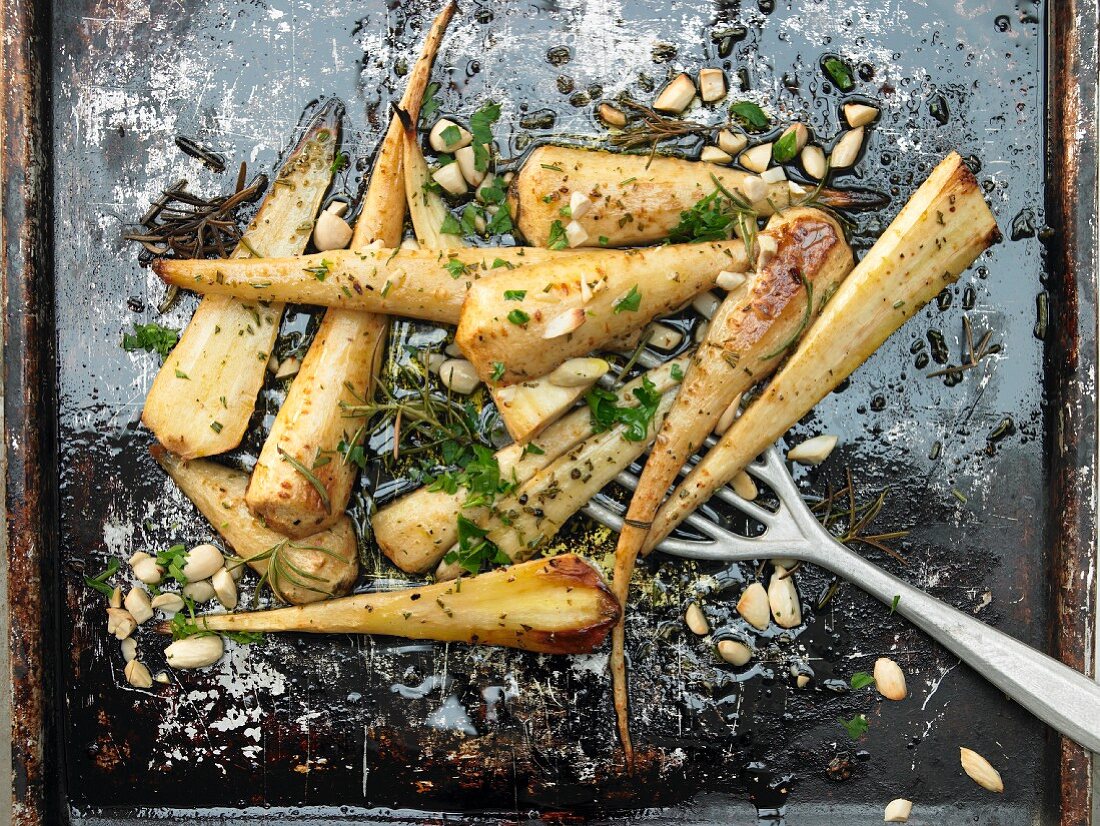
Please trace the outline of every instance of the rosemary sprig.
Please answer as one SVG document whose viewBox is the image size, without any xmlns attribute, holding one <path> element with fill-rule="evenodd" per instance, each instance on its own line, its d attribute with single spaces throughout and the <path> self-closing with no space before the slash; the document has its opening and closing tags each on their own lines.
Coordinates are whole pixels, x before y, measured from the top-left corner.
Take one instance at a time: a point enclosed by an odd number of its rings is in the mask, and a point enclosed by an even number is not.
<svg viewBox="0 0 1100 826">
<path fill-rule="evenodd" d="M 867 533 L 871 523 L 882 513 L 890 489 L 884 489 L 869 501 L 857 504 L 855 490 L 850 469 L 846 469 L 846 485 L 837 491 L 828 485 L 825 494 L 820 501 L 810 507 L 826 529 L 831 531 L 842 544 L 858 543 L 873 547 L 903 564 L 907 564 L 905 558 L 886 543 L 909 535 L 907 530 L 878 533 Z"/>
<path fill-rule="evenodd" d="M 762 357 L 761 361 L 768 361 L 784 353 L 789 348 L 798 341 L 809 325 L 813 306 L 813 286 L 808 280 L 802 270 L 799 270 L 799 276 L 806 294 L 806 303 L 802 319 L 798 327 L 786 341 L 774 351 Z"/>
<path fill-rule="evenodd" d="M 962 321 L 966 346 L 967 360 L 959 365 L 948 365 L 942 369 L 927 374 L 928 378 L 951 376 L 960 380 L 964 371 L 977 367 L 984 357 L 1000 352 L 1001 347 L 999 344 L 991 345 L 990 340 L 994 331 L 990 329 L 986 331 L 975 346 L 972 327 L 969 317 L 964 315 Z"/>
<path fill-rule="evenodd" d="M 332 510 L 331 499 L 325 486 L 321 480 L 308 468 L 296 458 L 284 451 L 282 447 L 278 447 L 278 452 L 280 456 L 307 480 L 312 487 L 316 490 L 327 513 L 331 514 Z"/>
<path fill-rule="evenodd" d="M 705 136 L 715 132 L 721 127 L 666 116 L 647 106 L 629 98 L 624 98 L 620 101 L 624 107 L 632 111 L 637 119 L 636 123 L 611 136 L 610 143 L 614 146 L 630 150 L 648 146 L 655 151 L 657 144 L 663 141 L 681 138 L 690 135 Z"/>
<path fill-rule="evenodd" d="M 250 563 L 267 561 L 267 569 L 261 577 L 253 594 L 253 608 L 256 604 L 260 590 L 266 585 L 277 595 L 281 596 L 280 582 L 288 582 L 300 588 L 330 597 L 334 595 L 331 591 L 309 583 L 325 583 L 324 578 L 308 572 L 293 563 L 287 556 L 287 550 L 318 551 L 343 563 L 344 559 L 330 549 L 320 546 L 306 545 L 287 539 L 260 554 L 246 560 Z"/>
</svg>

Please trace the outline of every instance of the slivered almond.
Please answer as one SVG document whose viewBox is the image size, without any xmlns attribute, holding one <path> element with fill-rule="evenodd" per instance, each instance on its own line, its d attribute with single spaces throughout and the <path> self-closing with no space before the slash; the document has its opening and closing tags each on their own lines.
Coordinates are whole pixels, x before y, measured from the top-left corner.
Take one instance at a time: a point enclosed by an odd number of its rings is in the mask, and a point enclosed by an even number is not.
<svg viewBox="0 0 1100 826">
<path fill-rule="evenodd" d="M 735 493 L 748 501 L 754 500 L 758 495 L 758 489 L 756 484 L 752 477 L 745 471 L 741 471 L 731 480 L 731 485 Z"/>
<path fill-rule="evenodd" d="M 1003 782 L 1000 774 L 983 756 L 972 750 L 964 747 L 960 747 L 960 763 L 965 773 L 979 785 L 988 790 L 997 793 L 1003 793 L 1004 789 Z"/>
<path fill-rule="evenodd" d="M 709 633 L 710 627 L 705 615 L 697 602 L 692 602 L 688 607 L 685 613 L 685 623 L 692 632 L 699 636 L 703 636 Z"/>
<path fill-rule="evenodd" d="M 607 372 L 610 368 L 609 363 L 602 358 L 592 357 L 581 357 L 568 360 L 555 369 L 548 377 L 550 384 L 561 387 L 581 387 L 589 385 Z"/>
<path fill-rule="evenodd" d="M 905 699 L 907 692 L 905 677 L 904 673 L 898 664 L 891 659 L 883 657 L 877 659 L 874 666 L 873 674 L 878 692 L 887 699 L 894 701 L 899 701 Z"/>
<path fill-rule="evenodd" d="M 753 582 L 743 592 L 736 606 L 738 612 L 745 621 L 758 630 L 766 630 L 770 624 L 770 607 L 767 592 L 761 582 Z"/>
<path fill-rule="evenodd" d="M 586 312 L 581 308 L 571 308 L 555 317 L 547 324 L 542 337 L 548 340 L 563 336 L 576 330 L 586 322 Z"/>
</svg>

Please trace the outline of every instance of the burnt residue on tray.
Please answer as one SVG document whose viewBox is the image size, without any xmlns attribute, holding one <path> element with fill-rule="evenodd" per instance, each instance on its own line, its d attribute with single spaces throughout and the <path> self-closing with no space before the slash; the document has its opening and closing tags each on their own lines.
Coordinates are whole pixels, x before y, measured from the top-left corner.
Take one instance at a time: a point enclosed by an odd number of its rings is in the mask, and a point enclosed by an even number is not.
<svg viewBox="0 0 1100 826">
<path fill-rule="evenodd" d="M 101 598 L 81 583 L 110 557 L 207 539 L 212 533 L 149 459 L 139 409 L 158 362 L 117 348 L 123 330 L 152 319 L 162 289 L 120 237 L 158 192 L 182 176 L 211 192 L 232 184 L 171 145 L 183 133 L 257 172 L 273 168 L 306 102 L 323 93 L 348 102 L 347 152 L 353 160 L 335 186 L 354 195 L 434 9 L 428 3 L 234 2 L 216 0 L 194 9 L 61 0 L 54 4 L 53 118 L 60 485 L 58 714 L 66 790 L 76 821 L 147 816 L 212 820 L 237 807 L 279 807 L 283 817 L 418 820 L 440 811 L 552 820 L 598 819 L 629 809 L 659 821 L 666 806 L 720 823 L 759 813 L 806 823 L 878 816 L 885 800 L 904 795 L 950 817 L 978 817 L 990 800 L 957 769 L 957 746 L 977 748 L 1013 778 L 988 823 L 1045 823 L 1055 798 L 1056 743 L 1042 726 L 858 588 L 804 566 L 797 575 L 805 623 L 756 638 L 758 656 L 740 670 L 720 662 L 709 641 L 686 633 L 680 618 L 688 599 L 704 600 L 716 634 L 738 630 L 732 607 L 754 568 L 648 560 L 627 625 L 639 767 L 629 775 L 616 745 L 605 653 L 569 659 L 386 639 L 284 635 L 230 651 L 220 666 L 141 691 L 126 685 L 116 641 L 106 636 Z M 932 8 L 827 0 L 797 9 L 769 3 L 532 2 L 468 3 L 452 25 L 436 68 L 441 112 L 465 118 L 489 97 L 504 105 L 497 136 L 506 159 L 554 137 L 603 140 L 593 104 L 625 93 L 647 102 L 673 71 L 721 65 L 731 77 L 731 97 L 763 103 L 782 122 L 799 117 L 825 142 L 839 132 L 846 99 L 883 106 L 860 164 L 835 182 L 887 193 L 892 203 L 858 219 L 852 243 L 864 252 L 939 158 L 952 148 L 969 158 L 1004 231 L 1043 211 L 1043 25 L 1031 4 L 932 4 Z M 1034 645 L 1045 647 L 1049 622 L 1046 430 L 1053 414 L 1044 404 L 1044 341 L 1031 335 L 1046 269 L 1041 238 L 1026 233 L 996 246 L 792 431 L 792 442 L 821 431 L 840 434 L 843 445 L 823 469 L 798 472 L 807 494 L 843 483 L 846 464 L 866 497 L 889 487 L 880 527 L 911 530 L 899 547 L 906 564 L 866 551 L 892 571 Z M 888 652 L 909 675 L 910 699 L 894 704 L 849 687 L 849 678 Z M 920 357 L 929 351 L 956 366 L 967 358 L 963 318 L 1002 346 L 948 387 Z M 249 440 L 231 460 L 247 466 L 276 412 L 283 389 L 274 382 L 262 392 Z M 614 547 L 611 533 L 578 519 L 559 541 L 601 560 Z M 367 542 L 364 587 L 385 587 L 403 578 Z M 284 322 L 285 349 L 307 343 L 317 314 L 293 307 Z M 820 68 L 826 52 L 852 67 L 854 89 L 842 93 Z M 161 641 L 143 629 L 138 646 L 153 671 L 162 669 Z M 370 472 L 361 483 L 360 507 L 395 490 Z M 837 720 L 865 714 L 870 728 L 857 743 Z M 196 304 L 186 296 L 161 321 L 180 328 Z M 397 324 L 395 337 L 435 335 L 414 325 Z M 796 688 L 796 673 L 813 673 L 809 688 Z"/>
</svg>

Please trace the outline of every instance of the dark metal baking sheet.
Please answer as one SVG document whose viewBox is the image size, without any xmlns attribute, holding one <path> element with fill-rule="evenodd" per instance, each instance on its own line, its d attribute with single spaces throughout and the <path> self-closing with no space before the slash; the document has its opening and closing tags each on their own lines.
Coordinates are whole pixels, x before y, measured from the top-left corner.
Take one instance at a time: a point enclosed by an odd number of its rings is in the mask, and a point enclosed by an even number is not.
<svg viewBox="0 0 1100 826">
<path fill-rule="evenodd" d="M 152 316 L 160 288 L 118 236 L 158 189 L 184 174 L 200 192 L 227 185 L 171 147 L 176 133 L 200 137 L 255 169 L 269 169 L 290 140 L 302 107 L 318 94 L 337 94 L 349 105 L 345 150 L 368 156 L 400 81 L 392 67 L 415 54 L 431 5 L 295 0 L 202 3 L 60 0 L 48 5 L 6 1 L 10 68 L 5 74 L 4 216 L 6 440 L 17 822 L 294 822 L 480 820 L 740 822 L 780 806 L 791 823 L 870 822 L 895 795 L 917 800 L 914 822 L 1085 823 L 1089 812 L 1088 756 L 1043 728 L 940 649 L 850 585 L 745 673 L 734 673 L 678 628 L 680 606 L 700 586 L 719 614 L 748 571 L 657 561 L 630 627 L 641 772 L 630 778 L 617 759 L 603 655 L 572 660 L 377 639 L 284 637 L 232 652 L 223 666 L 142 693 L 124 684 L 117 647 L 104 639 L 101 603 L 81 585 L 80 570 L 101 568 L 108 555 L 206 537 L 209 531 L 148 460 L 138 414 L 155 362 L 119 349 L 120 330 Z M 972 158 L 1007 238 L 961 279 L 950 299 L 919 314 L 794 432 L 843 433 L 841 462 L 802 481 L 812 491 L 846 462 L 865 491 L 892 486 L 886 527 L 910 527 L 905 566 L 879 560 L 930 591 L 1090 671 L 1095 538 L 1095 126 L 1095 3 L 726 3 L 536 2 L 468 2 L 452 27 L 437 68 L 446 110 L 467 114 L 488 95 L 505 103 L 504 155 L 519 153 L 523 135 L 598 135 L 589 99 L 659 83 L 672 67 L 722 63 L 710 33 L 744 24 L 727 66 L 746 71 L 751 94 L 807 119 L 818 134 L 835 134 L 840 96 L 824 87 L 817 59 L 831 51 L 867 64 L 858 90 L 886 105 L 859 172 L 848 181 L 892 194 L 894 204 L 861 222 L 864 245 L 948 148 Z M 1003 343 L 1003 354 L 950 389 L 914 368 L 911 345 L 938 329 L 957 358 L 962 314 Z M 910 674 L 911 700 L 892 705 L 826 688 L 890 650 Z M 971 745 L 1005 768 L 1006 794 L 994 802 L 957 770 L 959 744 Z M 791 655 L 809 658 L 819 676 L 812 691 L 796 691 L 787 670 Z M 852 745 L 834 720 L 860 711 L 872 720 L 867 737 Z M 1045 342 L 1033 337 L 1036 294 L 1046 290 L 1053 322 Z M 808 570 L 798 581 L 807 608 L 830 582 Z M 552 129 L 521 129 L 519 120 L 539 108 L 556 114 Z M 1014 435 L 991 446 L 986 437 L 1008 415 Z M 259 432 L 279 399 L 269 388 L 262 399 Z M 950 116 L 941 124 L 929 107 L 941 99 Z M 363 161 L 340 184 L 355 191 Z M 170 319 L 184 324 L 193 303 L 184 302 Z M 365 583 L 394 575 L 378 562 Z"/>
</svg>

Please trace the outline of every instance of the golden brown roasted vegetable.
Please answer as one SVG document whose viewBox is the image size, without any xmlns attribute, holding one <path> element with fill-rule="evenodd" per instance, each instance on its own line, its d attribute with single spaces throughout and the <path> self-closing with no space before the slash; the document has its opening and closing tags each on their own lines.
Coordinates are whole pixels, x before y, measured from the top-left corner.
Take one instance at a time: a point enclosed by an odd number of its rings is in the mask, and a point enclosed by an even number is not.
<svg viewBox="0 0 1100 826">
<path fill-rule="evenodd" d="M 598 571 L 582 558 L 571 554 L 547 560 L 540 560 L 488 572 L 456 583 L 444 583 L 388 592 L 367 593 L 301 607 L 252 612 L 209 615 L 197 618 L 198 627 L 218 631 L 293 631 L 297 632 L 383 634 L 408 638 L 511 647 L 541 653 L 572 654 L 589 653 L 600 645 L 619 615 L 619 608 Z"/>
<path fill-rule="evenodd" d="M 252 292 L 236 298 L 218 294 L 204 299 L 154 380 L 145 403 L 141 419 L 165 448 L 187 458 L 215 455 L 232 449 L 240 443 L 255 406 L 284 307 Z M 262 256 L 292 256 L 304 251 L 320 204 L 332 176 L 331 166 L 339 127 L 340 109 L 335 100 L 318 114 L 284 165 L 234 254 L 236 260 L 247 259 L 253 251 Z"/>
<path fill-rule="evenodd" d="M 357 468 L 338 453 L 340 442 L 349 440 L 343 406 L 371 396 L 388 328 L 387 317 L 333 308 L 327 311 L 281 407 L 254 468 L 246 496 L 248 507 L 272 528 L 291 537 L 302 538 L 338 522 L 348 504 Z M 376 239 L 389 248 L 401 243 L 405 201 L 402 177 L 402 130 L 395 116 L 379 153 L 352 239 L 352 249 L 360 249 Z M 449 3 L 434 21 L 400 104 L 417 118 L 436 52 L 456 5 Z M 301 472 L 302 465 L 310 471 L 311 479 Z"/>
<path fill-rule="evenodd" d="M 248 475 L 208 460 L 184 460 L 155 445 L 150 449 L 156 460 L 235 552 L 262 576 L 280 599 L 293 604 L 308 603 L 347 593 L 358 576 L 358 558 L 356 534 L 351 520 L 345 515 L 329 528 L 299 540 L 294 540 L 270 530 L 251 514 L 244 501 Z"/>
</svg>

